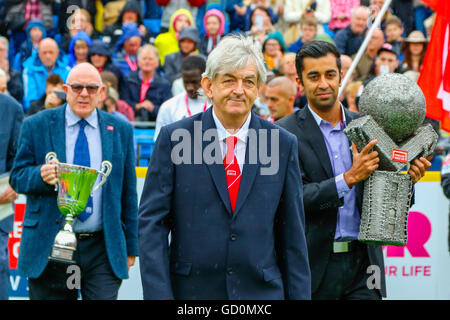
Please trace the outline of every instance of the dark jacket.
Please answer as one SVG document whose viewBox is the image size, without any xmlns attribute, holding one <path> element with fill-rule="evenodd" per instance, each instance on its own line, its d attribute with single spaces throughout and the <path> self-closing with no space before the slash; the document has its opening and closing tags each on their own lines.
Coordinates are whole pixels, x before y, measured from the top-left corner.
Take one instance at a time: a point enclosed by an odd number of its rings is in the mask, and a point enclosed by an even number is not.
<svg viewBox="0 0 450 320">
<path fill-rule="evenodd" d="M 167 79 L 172 84 L 174 80 L 175 80 L 181 77 L 181 66 L 183 59 L 189 55 L 189 53 L 185 54 L 180 51 L 167 55 L 165 59 L 164 70 L 165 75 Z M 179 36 L 179 42 L 185 39 L 190 39 L 196 43 L 196 48 L 198 48 L 200 41 L 196 27 L 185 27 L 180 31 Z"/>
<path fill-rule="evenodd" d="M 30 116 L 39 112 L 43 110 L 45 110 L 45 105 L 46 95 L 43 96 L 43 97 L 37 100 L 30 101 L 30 106 L 27 112 L 27 116 Z"/>
<path fill-rule="evenodd" d="M 109 71 L 115 74 L 116 78 L 117 77 L 119 88 L 124 85 L 124 77 L 119 66 L 113 64 L 111 59 L 112 53 L 110 49 L 108 44 L 100 40 L 94 40 L 89 48 L 88 61 L 91 62 L 91 56 L 94 54 L 105 56 L 108 58 L 102 70 L 103 71 Z"/>
<path fill-rule="evenodd" d="M 24 97 L 24 89 L 23 80 L 21 72 L 14 70 L 10 68 L 9 73 L 10 77 L 10 81 L 7 84 L 7 89 L 11 96 L 15 98 L 18 102 L 22 102 L 22 101 Z"/>
<path fill-rule="evenodd" d="M 279 120 L 276 124 L 296 135 L 298 140 L 299 160 L 304 192 L 304 199 L 306 226 L 306 234 L 311 271 L 312 293 L 316 292 L 324 276 L 327 265 L 332 253 L 337 220 L 337 214 L 338 208 L 344 205 L 344 198 L 339 198 L 336 188 L 335 179 L 328 153 L 322 133 L 309 109 L 304 108 Z M 368 245 L 368 254 L 371 265 L 378 265 L 380 270 L 384 271 L 384 260 L 381 246 Z M 363 182 L 356 184 L 356 204 L 361 214 L 362 205 Z M 357 114 L 344 109 L 347 125 L 353 119 L 358 118 Z M 386 297 L 385 277 L 384 272 L 381 272 L 381 287 L 380 294 Z"/>
<path fill-rule="evenodd" d="M 138 27 L 143 24 L 142 11 L 141 6 L 139 2 L 135 0 L 128 0 L 119 15 L 116 22 L 113 25 L 105 27 L 104 32 L 104 40 L 109 39 L 111 47 L 114 47 L 124 32 L 122 28 L 122 20 L 123 14 L 127 11 L 133 11 L 137 13 L 138 19 L 137 23 Z M 151 34 L 148 28 L 146 28 L 146 34 L 143 39 L 146 43 L 151 35 Z"/>
<path fill-rule="evenodd" d="M 251 15 L 254 9 L 252 9 L 249 5 L 244 15 L 242 16 L 238 15 L 234 8 L 226 11 L 229 13 L 230 19 L 230 31 L 234 31 L 238 29 L 241 31 L 249 31 L 251 28 Z M 267 10 L 269 14 L 270 18 L 272 24 L 276 24 L 278 20 L 278 15 L 276 15 L 270 7 Z"/>
<path fill-rule="evenodd" d="M 0 117 L 2 124 L 0 127 L 0 174 L 10 171 L 12 169 L 13 163 L 17 148 L 17 143 L 24 116 L 21 105 L 11 97 L 0 93 Z M 0 221 L 0 230 L 4 232 L 8 232 L 12 231 L 13 223 L 13 217 L 12 215 Z"/>
<path fill-rule="evenodd" d="M 346 55 L 351 56 L 357 52 L 363 41 L 365 37 L 365 30 L 361 35 L 354 34 L 352 30 L 351 31 L 351 26 L 349 26 L 337 32 L 334 39 L 336 46 L 341 54 L 345 54 Z"/>
<path fill-rule="evenodd" d="M 155 73 L 149 89 L 146 94 L 145 99 L 151 101 L 154 105 L 154 110 L 150 113 L 143 109 L 136 111 L 135 107 L 140 101 L 140 94 L 141 82 L 139 71 L 131 72 L 125 81 L 126 85 L 120 88 L 120 95 L 121 99 L 126 101 L 135 111 L 136 120 L 141 121 L 155 121 L 161 104 L 172 97 L 171 90 L 171 85 L 167 80 L 163 78 L 156 72 Z"/>
<path fill-rule="evenodd" d="M 297 155 L 296 137 L 252 113 L 249 127 L 254 139 L 247 144 L 246 157 L 235 208 L 232 210 L 221 155 L 217 161 L 196 160 L 195 153 L 212 155 L 211 150 L 219 148 L 217 137 L 212 143 L 202 139 L 202 133 L 216 133 L 216 127 L 210 106 L 206 111 L 162 127 L 155 145 L 142 194 L 139 211 L 139 225 L 140 265 L 144 299 L 219 300 L 247 300 L 310 299 L 310 272 L 308 264 L 305 235 L 305 223 L 302 196 L 302 185 Z M 265 150 L 270 154 L 274 154 L 274 144 L 268 143 L 271 139 L 260 140 L 261 134 L 275 131 L 279 133 L 276 147 L 278 158 L 276 173 L 266 174 L 262 171 L 268 169 L 259 158 L 250 156 L 249 146 Z M 176 153 L 177 144 L 171 141 L 171 136 L 182 131 L 194 139 L 185 139 L 188 149 L 197 151 L 184 153 L 182 162 L 175 164 L 172 154 Z M 171 242 L 166 240 L 171 231 Z"/>
<path fill-rule="evenodd" d="M 5 0 L 6 11 L 5 12 L 5 21 L 9 29 L 14 32 L 18 31 L 26 24 L 25 15 L 24 16 L 27 0 Z M 53 28 L 53 13 L 52 6 L 55 0 L 40 0 L 41 17 L 45 26 L 46 30 Z"/>
</svg>

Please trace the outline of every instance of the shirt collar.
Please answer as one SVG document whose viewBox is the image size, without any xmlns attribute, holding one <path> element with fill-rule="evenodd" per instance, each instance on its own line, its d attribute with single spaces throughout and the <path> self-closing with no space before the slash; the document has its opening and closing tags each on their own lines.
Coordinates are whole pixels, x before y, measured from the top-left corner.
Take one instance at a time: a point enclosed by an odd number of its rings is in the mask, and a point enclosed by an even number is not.
<svg viewBox="0 0 450 320">
<path fill-rule="evenodd" d="M 320 127 L 321 122 L 323 121 L 328 123 L 328 121 L 324 120 L 316 113 L 315 113 L 309 105 L 308 103 L 307 106 L 309 110 L 313 116 L 318 126 Z M 342 119 L 344 123 L 344 126 L 346 126 L 346 118 L 343 106 L 340 104 L 341 109 Z"/>
<path fill-rule="evenodd" d="M 65 115 L 68 128 L 69 127 L 76 125 L 81 119 L 81 118 L 74 114 L 69 105 L 67 105 Z M 89 117 L 85 119 L 89 125 L 95 129 L 98 127 L 98 120 L 97 109 L 95 109 Z"/>
<path fill-rule="evenodd" d="M 222 141 L 229 137 L 230 136 L 234 136 L 244 143 L 246 143 L 247 139 L 249 126 L 251 118 L 251 111 L 249 114 L 246 120 L 243 125 L 239 130 L 238 132 L 233 135 L 231 134 L 225 129 L 220 121 L 216 115 L 213 106 L 212 108 L 212 113 L 215 124 L 217 129 L 219 140 Z"/>
</svg>

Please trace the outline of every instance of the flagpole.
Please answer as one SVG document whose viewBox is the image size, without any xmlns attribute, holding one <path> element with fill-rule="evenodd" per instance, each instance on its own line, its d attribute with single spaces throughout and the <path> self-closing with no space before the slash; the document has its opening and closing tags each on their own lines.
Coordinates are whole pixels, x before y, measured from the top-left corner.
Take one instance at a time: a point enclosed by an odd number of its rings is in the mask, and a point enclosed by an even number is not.
<svg viewBox="0 0 450 320">
<path fill-rule="evenodd" d="M 389 6 L 392 0 L 386 0 L 383 5 L 376 18 L 374 22 L 371 26 L 368 33 L 358 51 L 357 54 L 353 60 L 351 65 L 344 78 L 340 87 L 338 96 L 342 96 L 341 95 L 349 80 L 353 72 L 360 60 L 367 47 L 368 44 L 376 28 L 380 25 L 381 21 Z"/>
</svg>

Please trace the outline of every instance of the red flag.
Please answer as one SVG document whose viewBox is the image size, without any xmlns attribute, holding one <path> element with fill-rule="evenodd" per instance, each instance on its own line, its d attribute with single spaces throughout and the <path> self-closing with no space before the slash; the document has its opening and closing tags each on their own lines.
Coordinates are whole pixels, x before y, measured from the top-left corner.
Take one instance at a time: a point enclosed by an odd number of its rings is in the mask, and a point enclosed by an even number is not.
<svg viewBox="0 0 450 320">
<path fill-rule="evenodd" d="M 422 69 L 418 80 L 418 84 L 421 88 L 425 96 L 427 107 L 426 115 L 431 118 L 440 121 L 442 129 L 450 132 L 450 52 L 450 1 L 446 0 L 422 0 L 436 12 L 436 17 L 427 51 Z"/>
</svg>

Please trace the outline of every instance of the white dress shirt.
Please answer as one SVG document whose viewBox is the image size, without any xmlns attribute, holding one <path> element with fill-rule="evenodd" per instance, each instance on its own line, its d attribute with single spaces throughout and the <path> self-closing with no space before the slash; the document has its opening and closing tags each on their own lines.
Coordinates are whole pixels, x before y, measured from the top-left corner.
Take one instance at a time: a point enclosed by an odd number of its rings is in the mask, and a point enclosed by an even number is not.
<svg viewBox="0 0 450 320">
<path fill-rule="evenodd" d="M 227 151 L 226 139 L 230 136 L 235 136 L 237 139 L 234 152 L 236 156 L 240 168 L 241 174 L 243 171 L 243 165 L 245 161 L 245 157 L 248 133 L 249 126 L 251 118 L 251 111 L 249 114 L 245 122 L 242 127 L 238 131 L 238 132 L 233 135 L 228 132 L 221 123 L 215 113 L 213 107 L 212 113 L 214 121 L 216 126 L 219 139 L 220 143 L 220 146 L 222 154 L 222 160 L 225 156 Z"/>
</svg>

